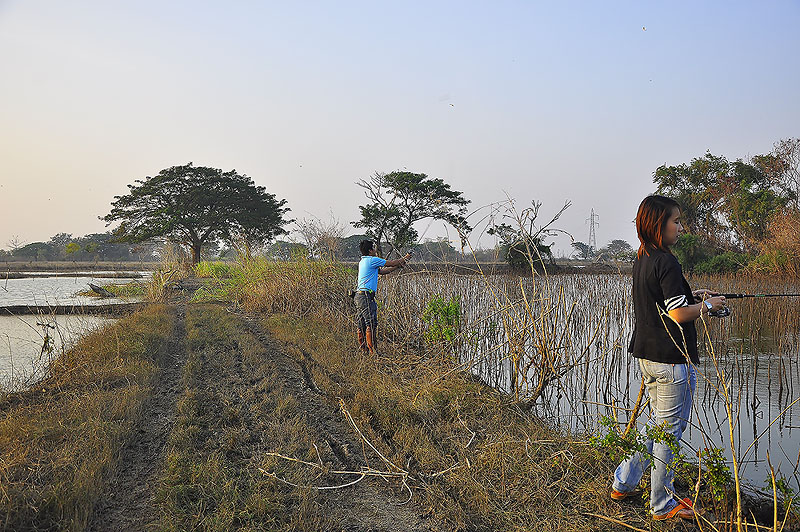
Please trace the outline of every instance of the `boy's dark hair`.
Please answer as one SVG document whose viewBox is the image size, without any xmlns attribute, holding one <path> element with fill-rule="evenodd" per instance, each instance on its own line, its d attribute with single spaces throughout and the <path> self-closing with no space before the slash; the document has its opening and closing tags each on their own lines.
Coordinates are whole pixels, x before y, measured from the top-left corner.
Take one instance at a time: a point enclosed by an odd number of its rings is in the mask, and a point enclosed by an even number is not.
<svg viewBox="0 0 800 532">
<path fill-rule="evenodd" d="M 365 256 L 369 254 L 369 251 L 373 249 L 374 245 L 373 241 L 371 240 L 364 240 L 360 242 L 359 247 L 362 256 Z"/>
</svg>

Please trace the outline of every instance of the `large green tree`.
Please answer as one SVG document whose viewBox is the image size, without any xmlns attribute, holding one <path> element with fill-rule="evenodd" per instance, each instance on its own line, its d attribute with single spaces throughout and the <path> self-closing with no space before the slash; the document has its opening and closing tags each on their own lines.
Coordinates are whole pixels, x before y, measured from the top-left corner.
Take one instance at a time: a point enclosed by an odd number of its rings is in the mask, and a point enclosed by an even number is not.
<svg viewBox="0 0 800 532">
<path fill-rule="evenodd" d="M 417 173 L 396 171 L 389 173 L 377 173 L 368 179 L 359 180 L 357 184 L 365 190 L 365 194 L 369 202 L 365 205 L 360 206 L 361 219 L 351 223 L 354 227 L 366 229 L 367 236 L 375 240 L 379 254 L 383 254 L 382 243 L 388 243 L 390 247 L 389 253 L 395 249 L 410 246 L 418 240 L 419 236 L 413 225 L 417 222 L 428 219 L 441 220 L 456 228 L 462 238 L 471 230 L 466 221 L 466 207 L 470 201 L 465 198 L 462 192 L 454 190 L 440 178 L 431 178 L 423 173 Z"/>
<path fill-rule="evenodd" d="M 748 162 L 737 160 L 730 162 L 724 157 L 707 153 L 702 157 L 693 159 L 690 163 L 673 166 L 662 165 L 654 172 L 654 183 L 658 186 L 657 193 L 673 197 L 681 204 L 684 224 L 690 233 L 698 235 L 702 240 L 718 250 L 737 250 L 753 251 L 766 236 L 768 222 L 771 216 L 793 199 L 795 193 L 779 180 L 774 169 L 778 167 L 773 158 L 768 156 L 756 156 Z"/>
<path fill-rule="evenodd" d="M 114 197 L 111 212 L 102 218 L 109 224 L 118 221 L 122 222 L 114 234 L 122 241 L 140 242 L 159 237 L 164 237 L 188 246 L 191 250 L 193 263 L 199 262 L 201 250 L 205 244 L 218 240 L 230 242 L 243 240 L 249 245 L 263 244 L 286 232 L 282 227 L 291 221 L 283 217 L 289 210 L 284 199 L 279 200 L 262 186 L 257 186 L 251 178 L 232 170 L 225 172 L 215 168 L 195 166 L 190 162 L 186 165 L 171 167 L 128 186 L 130 190 L 128 194 Z"/>
</svg>

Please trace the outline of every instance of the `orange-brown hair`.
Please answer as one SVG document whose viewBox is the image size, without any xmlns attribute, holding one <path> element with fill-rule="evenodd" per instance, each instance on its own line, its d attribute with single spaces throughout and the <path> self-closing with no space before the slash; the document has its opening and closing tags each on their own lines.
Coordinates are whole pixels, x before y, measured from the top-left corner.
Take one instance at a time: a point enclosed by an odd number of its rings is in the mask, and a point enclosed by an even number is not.
<svg viewBox="0 0 800 532">
<path fill-rule="evenodd" d="M 674 199 L 658 195 L 649 195 L 640 203 L 636 218 L 636 225 L 640 246 L 637 252 L 637 258 L 652 249 L 658 249 L 669 252 L 668 248 L 663 245 L 663 231 L 675 208 L 681 209 L 679 205 Z"/>
</svg>

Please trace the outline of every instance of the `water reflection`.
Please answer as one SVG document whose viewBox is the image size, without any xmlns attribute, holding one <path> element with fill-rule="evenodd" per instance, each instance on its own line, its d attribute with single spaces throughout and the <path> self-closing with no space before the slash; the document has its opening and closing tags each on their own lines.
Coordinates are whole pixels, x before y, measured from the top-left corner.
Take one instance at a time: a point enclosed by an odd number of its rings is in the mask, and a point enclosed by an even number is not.
<svg viewBox="0 0 800 532">
<path fill-rule="evenodd" d="M 627 355 L 627 343 L 632 330 L 631 284 L 630 275 L 556 275 L 545 280 L 505 276 L 479 277 L 434 275 L 406 276 L 385 279 L 382 289 L 387 325 L 395 318 L 402 326 L 387 332 L 401 339 L 425 326 L 421 322 L 411 323 L 435 294 L 460 298 L 464 336 L 452 347 L 461 361 L 474 360 L 474 371 L 492 385 L 510 391 L 514 334 L 519 335 L 521 330 L 534 331 L 553 316 L 544 316 L 541 309 L 552 308 L 551 302 L 563 301 L 559 322 L 546 332 L 565 335 L 569 340 L 549 339 L 562 351 L 572 368 L 560 379 L 552 382 L 536 403 L 536 413 L 575 432 L 596 432 L 600 417 L 615 413 L 621 422 L 627 421 L 628 411 L 635 404 L 640 382 L 638 363 Z M 723 399 L 723 382 L 727 382 L 734 401 L 734 442 L 743 464 L 743 479 L 762 488 L 767 474 L 766 453 L 769 449 L 772 462 L 796 489 L 800 489 L 798 466 L 800 459 L 800 422 L 796 418 L 800 403 L 792 404 L 800 392 L 793 384 L 800 381 L 800 317 L 797 312 L 798 299 L 786 298 L 732 300 L 733 314 L 729 318 L 708 320 L 706 332 L 699 321 L 701 359 L 697 393 L 690 427 L 684 438 L 686 455 L 712 445 L 726 450 L 730 460 L 728 418 Z M 726 293 L 793 293 L 798 290 L 794 283 L 742 278 L 704 279 L 692 279 L 692 287 L 710 287 Z M 509 329 L 505 307 L 521 308 L 524 304 L 533 309 L 529 323 Z M 536 334 L 528 334 L 522 347 L 529 357 L 544 348 Z M 536 380 L 522 382 L 522 388 L 534 385 Z"/>
</svg>

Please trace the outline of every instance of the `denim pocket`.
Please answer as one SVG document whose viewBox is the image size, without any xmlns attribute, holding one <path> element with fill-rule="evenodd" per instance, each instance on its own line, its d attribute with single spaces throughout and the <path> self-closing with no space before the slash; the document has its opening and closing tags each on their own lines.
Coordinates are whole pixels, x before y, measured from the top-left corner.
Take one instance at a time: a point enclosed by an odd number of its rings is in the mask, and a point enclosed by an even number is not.
<svg viewBox="0 0 800 532">
<path fill-rule="evenodd" d="M 643 359 L 642 369 L 654 380 L 661 384 L 671 384 L 681 382 L 681 375 L 685 381 L 686 376 L 685 367 L 683 372 L 678 366 L 686 366 L 679 364 L 673 364 L 651 361 Z"/>
</svg>

